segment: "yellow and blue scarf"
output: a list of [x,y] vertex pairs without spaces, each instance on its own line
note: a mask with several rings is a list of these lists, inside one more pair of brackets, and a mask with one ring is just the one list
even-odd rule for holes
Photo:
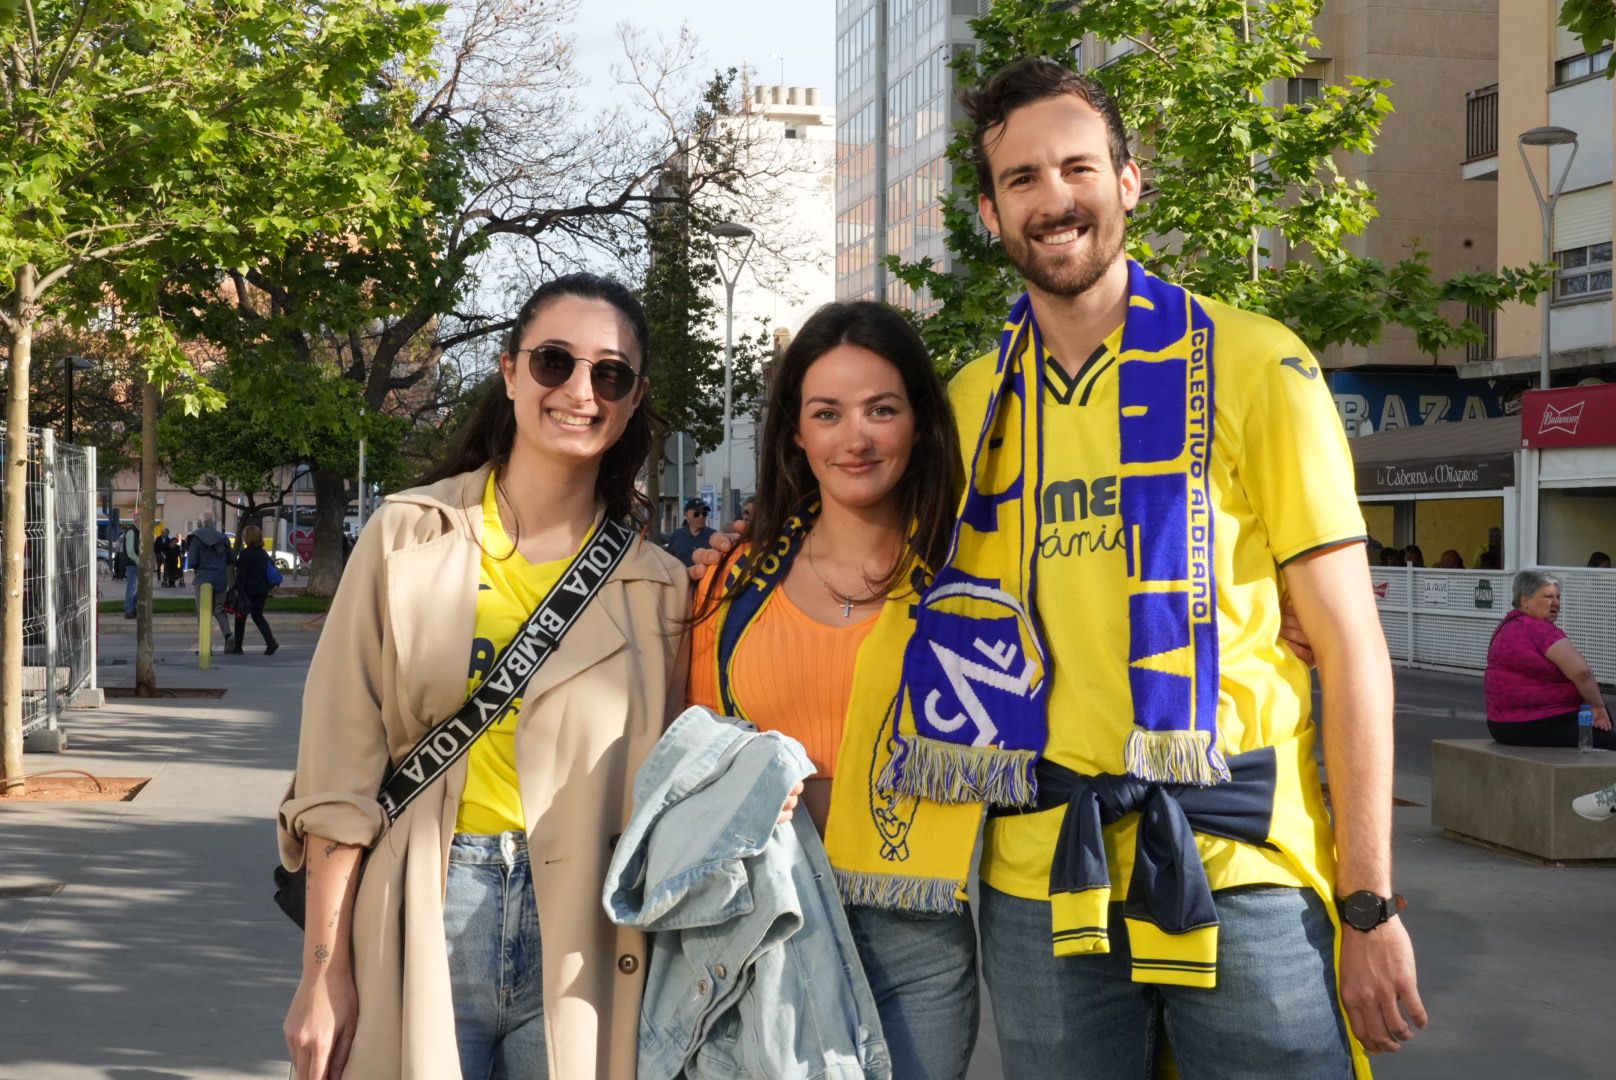
[[[917,560],[910,588],[887,600],[859,651],[831,794],[831,807],[824,843],[844,903],[927,912],[961,911],[974,843],[984,809],[980,804],[947,804],[895,792],[880,783],[895,748],[891,720],[901,673],[901,659],[913,629],[916,599],[925,591],[930,575]],[[720,702],[726,715],[752,720],[734,691],[733,664],[746,635],[788,573],[820,511],[818,498],[810,500],[788,519],[780,536],[767,546],[740,553],[722,580],[721,596],[751,568],[747,585],[715,611],[715,658]]]
[[[1042,463],[1040,375],[1046,358],[1029,297],[1016,300],[1001,335],[994,385],[971,459],[970,480],[946,559],[921,607],[905,657],[895,738],[898,748],[885,780],[894,790],[942,801],[1026,806],[1036,797],[1035,769],[1047,740],[1048,662],[1036,591]],[[1229,778],[1229,770],[1217,742],[1219,669],[1210,466],[1213,431],[1213,322],[1191,294],[1129,262],[1129,302],[1119,356],[1120,506],[1125,538],[1129,608],[1128,664],[1133,724],[1123,751],[1127,772],[1142,781],[1206,786]]]

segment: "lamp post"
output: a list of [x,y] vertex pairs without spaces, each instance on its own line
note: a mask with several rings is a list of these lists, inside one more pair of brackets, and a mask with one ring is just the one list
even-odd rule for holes
[[[1578,148],[1578,136],[1576,132],[1563,127],[1541,125],[1518,135],[1518,149],[1540,211],[1542,226],[1542,256],[1544,263],[1553,265],[1552,237],[1553,233],[1554,210],[1568,176]],[[1546,199],[1526,153],[1527,146],[1555,147],[1569,144],[1571,150],[1560,176],[1552,184],[1550,193]],[[1551,310],[1554,291],[1554,272],[1551,271],[1550,287],[1540,299],[1540,389],[1550,389],[1550,362]],[[1550,181],[1552,172],[1552,153],[1546,168],[1545,182]]]
[[72,444],[74,440],[74,371],[89,371],[95,364],[91,358],[80,355],[70,355],[63,358],[61,364],[65,371],[66,385],[66,442]]
[[756,240],[755,234],[750,228],[735,222],[724,221],[713,224],[709,229],[710,234],[723,239],[737,241],[746,239],[746,246],[734,263],[732,274],[725,274],[722,260],[718,259],[720,275],[726,287],[726,324],[723,417],[724,465],[722,475],[722,486],[718,499],[721,508],[715,508],[721,526],[729,523],[732,462],[732,431],[733,326],[734,290]]

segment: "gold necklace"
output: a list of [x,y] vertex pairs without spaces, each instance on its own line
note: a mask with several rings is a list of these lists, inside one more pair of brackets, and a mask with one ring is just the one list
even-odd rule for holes
[[826,589],[841,606],[844,620],[850,618],[854,606],[863,606],[879,600],[884,600],[886,596],[886,589],[874,591],[863,597],[855,597],[838,591],[821,573],[811,550],[806,550],[805,544],[805,551],[810,568]]

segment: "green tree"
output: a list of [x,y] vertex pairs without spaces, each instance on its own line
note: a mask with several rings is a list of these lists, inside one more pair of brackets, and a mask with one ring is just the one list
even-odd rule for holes
[[[400,416],[421,427],[442,422],[458,396],[458,372],[445,370],[445,356],[477,348],[512,325],[509,312],[539,279],[578,265],[616,264],[624,277],[636,276],[650,214],[669,197],[657,192],[655,182],[669,160],[687,160],[690,198],[737,190],[761,165],[746,153],[744,134],[726,123],[734,72],[714,86],[693,80],[694,43],[686,33],[659,45],[625,36],[624,104],[605,117],[581,116],[571,95],[577,79],[563,27],[578,6],[576,0],[539,4],[529,0],[459,0],[452,9],[439,59],[440,79],[415,86],[408,110],[379,116],[357,110],[348,125],[356,137],[402,124],[424,139],[422,205],[416,217],[366,237],[318,235],[292,245],[281,258],[250,267],[221,292],[207,266],[169,284],[168,309],[228,353],[232,366],[259,363],[266,354],[307,364],[320,384],[338,377],[352,384],[358,395],[336,397],[354,411],[348,418],[322,411],[336,426],[321,445],[342,447],[338,433],[364,413]],[[329,594],[337,586],[350,465],[311,459],[317,510],[310,593]],[[490,291],[480,274],[492,263],[506,271],[510,304],[493,314],[479,309]],[[641,118],[624,113],[637,100]]]
[[[1560,24],[1580,37],[1586,53],[1592,54],[1611,46],[1616,37],[1616,0],[1564,0],[1560,14]],[[1608,64],[1604,73],[1607,79],[1616,78],[1616,64]]]
[[[33,328],[53,311],[82,326],[103,305],[121,307],[141,350],[147,387],[183,380],[189,369],[170,329],[157,317],[156,284],[176,265],[195,259],[217,266],[246,266],[311,230],[349,232],[378,226],[397,208],[396,180],[411,160],[410,146],[356,147],[342,136],[340,113],[383,80],[411,78],[430,48],[437,8],[388,0],[326,0],[319,4],[272,0],[234,5],[173,0],[108,5],[87,0],[5,0],[0,13],[0,300],[0,320],[9,342],[7,429],[14,434],[26,428]],[[20,715],[24,457],[8,457],[4,520],[3,656],[0,660],[0,782],[9,787],[21,768]],[[151,559],[142,557],[141,656],[149,653]],[[217,402],[204,385],[192,382],[180,390],[190,408]],[[147,553],[155,497],[148,483],[144,498]],[[154,391],[143,402],[143,429],[153,435]]]
[[[652,405],[665,423],[654,434],[647,480],[649,497],[660,507],[662,470],[667,439],[676,431],[685,434],[701,454],[722,444],[725,350],[718,326],[727,313],[714,296],[722,283],[719,264],[721,245],[730,244],[711,232],[721,218],[720,209],[692,196],[685,168],[675,161],[663,174],[658,190],[664,201],[651,216],[647,228],[648,259],[641,292],[648,318],[655,359],[650,388]],[[743,416],[753,411],[762,394],[762,365],[769,355],[770,336],[766,326],[734,338],[731,386],[731,416]],[[722,255],[733,261],[741,252],[732,249]]]
[[[1442,305],[1459,302],[1485,308],[1535,296],[1544,286],[1543,268],[1434,279],[1426,253],[1417,250],[1393,265],[1354,254],[1347,245],[1375,217],[1374,192],[1339,175],[1337,155],[1371,153],[1382,120],[1391,109],[1384,80],[1356,77],[1299,106],[1269,100],[1268,88],[1305,70],[1319,0],[1097,0],[1057,9],[1043,0],[996,0],[990,11],[972,22],[979,44],[953,61],[962,86],[974,86],[1012,60],[1031,54],[1074,65],[1077,44],[1090,32],[1107,41],[1136,43],[1134,52],[1089,73],[1114,94],[1129,130],[1139,132],[1138,158],[1150,189],[1128,227],[1128,252],[1149,268],[1203,294],[1279,318],[1316,349],[1336,343],[1373,344],[1388,323],[1413,328],[1419,349],[1429,352],[1484,339],[1479,325],[1445,317]],[[950,369],[991,348],[1010,298],[1020,289],[1020,280],[976,218],[977,185],[968,132],[961,130],[949,145],[954,184],[943,210],[954,273],[888,260],[898,278],[944,302],[940,311],[925,321],[924,332],[940,364]]]

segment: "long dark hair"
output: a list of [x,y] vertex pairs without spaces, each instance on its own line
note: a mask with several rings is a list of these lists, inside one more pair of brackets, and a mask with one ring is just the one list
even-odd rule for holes
[[[620,439],[604,453],[595,490],[609,518],[643,525],[654,514],[651,502],[635,483],[649,455],[655,426],[661,422],[645,393],[634,410]],[[419,484],[428,484],[493,463],[497,470],[509,460],[517,429],[514,403],[502,392],[496,372],[474,413],[464,424],[446,457],[420,479]],[[505,353],[514,356],[525,333],[546,303],[568,296],[607,302],[629,322],[641,355],[640,375],[649,377],[651,364],[648,321],[641,303],[625,286],[610,278],[588,273],[576,273],[559,277],[539,287],[522,306],[505,344]]]
[[[805,374],[822,355],[843,344],[859,346],[885,359],[899,371],[915,420],[915,439],[907,467],[896,488],[903,524],[910,538],[881,585],[889,596],[905,588],[918,557],[931,570],[939,566],[946,553],[963,479],[957,435],[944,386],[918,333],[898,311],[877,301],[835,302],[820,308],[805,322],[773,373],[766,400],[756,503],[747,536],[759,550],[781,535],[789,518],[819,488],[805,453],[796,443]],[[722,596],[726,601],[746,587],[752,576],[748,567]],[[716,588],[707,594],[712,600],[697,617],[706,617],[719,601]]]

